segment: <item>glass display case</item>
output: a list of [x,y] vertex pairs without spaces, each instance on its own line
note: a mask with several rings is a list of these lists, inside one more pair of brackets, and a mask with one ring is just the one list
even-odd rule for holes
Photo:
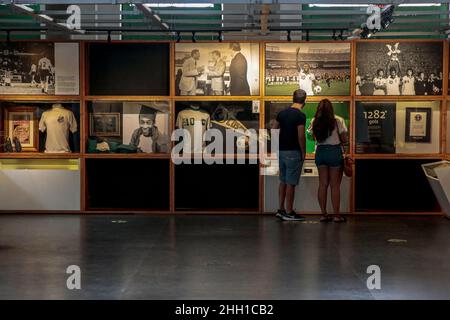
[[80,104],[77,102],[69,102],[65,101],[59,102],[42,101],[36,102],[22,101],[2,101],[0,104],[0,138],[1,146],[0,151],[3,153],[45,153],[49,154],[80,153]]
[[[281,101],[266,101],[265,104],[264,123],[264,127],[268,130],[268,135],[270,138],[270,130],[272,127],[273,123],[276,119],[278,113],[286,108],[291,106],[293,104],[291,102]],[[350,130],[350,115],[349,102],[344,102],[334,101],[332,102],[335,115],[344,119],[347,129]],[[305,128],[308,129],[310,125],[311,121],[314,117],[317,109],[318,102],[307,102],[302,110],[305,114],[307,119]],[[310,134],[306,134],[306,154],[315,154],[315,143],[313,138]],[[269,141],[267,144],[267,150],[270,154],[272,152],[271,148],[271,144]]]
[[[191,139],[190,148],[191,153],[200,153],[204,151],[214,154],[225,154],[236,153],[239,149],[245,152],[250,151],[250,142],[254,141],[257,148],[259,125],[259,102],[255,103],[251,101],[181,101],[175,103],[175,129],[184,129],[183,138],[180,137],[179,141],[184,141],[184,134],[189,134]],[[220,133],[223,143],[219,143],[215,135]],[[198,122],[198,133],[196,132],[195,126]],[[205,139],[201,139],[204,134]]]
[[96,101],[88,103],[88,137],[86,149],[87,153],[145,153],[149,154],[166,153],[170,152],[170,110],[168,101],[128,102],[112,101],[114,102],[99,102]]
[[356,130],[355,135],[355,152],[358,154],[436,154],[440,153],[440,101],[380,101],[376,102],[356,102],[355,121]]

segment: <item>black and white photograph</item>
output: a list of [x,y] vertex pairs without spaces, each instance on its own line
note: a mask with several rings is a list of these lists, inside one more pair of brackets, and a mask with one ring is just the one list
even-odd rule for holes
[[265,49],[265,95],[272,96],[292,95],[292,92],[298,89],[303,89],[310,96],[317,95],[321,96],[342,95],[350,95],[350,79],[351,47],[350,43],[267,43]]
[[129,102],[123,103],[123,144],[130,146],[135,148],[137,153],[163,153],[168,152],[170,145],[169,122],[169,103],[165,101],[154,101],[152,102],[145,102],[133,103]]
[[[48,95],[62,94],[79,94],[79,75],[78,44],[74,43],[28,42],[5,42],[0,44],[0,94]],[[56,65],[58,60],[58,69]]]
[[259,43],[249,43],[231,42],[229,43],[182,43],[177,43],[175,49],[175,85],[176,95],[185,96],[244,96],[259,95]]
[[415,42],[387,41],[385,42],[357,42],[356,47],[356,95],[369,96],[382,95],[393,96],[425,96],[442,95],[443,73],[443,44],[440,42]]

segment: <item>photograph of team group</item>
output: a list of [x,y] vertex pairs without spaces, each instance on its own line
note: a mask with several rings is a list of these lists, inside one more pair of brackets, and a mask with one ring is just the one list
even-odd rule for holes
[[175,85],[176,95],[187,96],[222,96],[226,95],[237,96],[242,96],[259,95],[259,43],[243,43],[233,42],[231,43],[216,43],[212,45],[209,43],[177,43],[175,49]]
[[442,95],[443,71],[443,46],[441,42],[396,42],[358,42],[356,49],[356,95],[370,96],[374,95],[396,95],[419,96]]
[[55,72],[54,43],[11,43],[5,42],[0,45],[0,94],[55,94]]
[[351,46],[350,43],[334,43],[331,45],[328,43],[267,43],[265,49],[265,95],[274,96],[290,95],[297,89],[302,89],[306,91],[308,96],[319,95],[323,96],[332,95],[350,95]]

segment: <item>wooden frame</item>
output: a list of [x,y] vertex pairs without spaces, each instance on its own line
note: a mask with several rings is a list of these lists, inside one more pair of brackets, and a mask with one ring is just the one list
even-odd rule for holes
[[[96,113],[98,112],[94,113],[90,113],[89,116],[90,125],[89,126],[89,135],[92,136],[107,137],[111,137],[120,136],[121,128],[121,114],[117,112],[104,112]],[[94,124],[95,122],[95,117],[109,117],[109,116],[113,117],[115,122],[117,122],[115,126],[117,129],[113,132],[97,132],[96,133]]]
[[[450,126],[446,118],[447,113],[448,90],[449,62],[449,40],[404,39],[394,40],[400,42],[443,42],[443,87],[441,96],[355,96],[356,54],[356,48],[359,43],[366,41],[386,42],[385,38],[372,40],[347,40],[342,42],[351,44],[350,96],[315,96],[308,98],[308,102],[317,102],[325,98],[335,101],[348,101],[350,105],[350,148],[349,153],[355,160],[364,159],[450,159],[450,154],[446,152],[450,141],[446,141],[446,133]],[[265,51],[266,43],[287,43],[282,40],[253,41],[245,40],[238,41],[242,43],[259,43],[260,60],[259,68],[260,86],[259,95],[255,96],[176,96],[173,76],[175,72],[175,41],[112,40],[111,43],[169,43],[170,60],[169,69],[170,82],[169,87],[170,91],[168,96],[95,96],[89,95],[88,63],[88,43],[108,43],[102,40],[92,41],[63,41],[79,43],[80,73],[79,71],[80,89],[79,95],[70,96],[42,95],[0,95],[0,102],[15,101],[27,102],[40,101],[80,101],[80,123],[79,128],[81,141],[79,154],[55,154],[33,153],[11,154],[0,153],[0,158],[13,158],[17,159],[30,158],[44,159],[63,158],[71,158],[80,159],[81,180],[80,184],[81,192],[81,213],[94,214],[105,212],[101,210],[91,210],[88,206],[89,185],[86,169],[86,160],[95,158],[104,159],[112,158],[117,159],[127,158],[134,159],[167,159],[170,163],[169,167],[170,181],[170,202],[168,211],[141,211],[122,209],[113,211],[118,213],[181,214],[197,213],[198,212],[180,211],[175,210],[175,165],[170,159],[170,154],[86,154],[86,143],[89,132],[89,120],[87,104],[91,101],[121,101],[140,102],[160,100],[169,100],[170,116],[169,130],[174,130],[175,101],[260,101],[260,112],[259,116],[260,128],[264,128],[265,101],[290,101],[290,96],[265,96]],[[356,101],[439,101],[441,105],[440,153],[434,154],[407,154],[375,155],[355,154],[355,128],[354,113]],[[260,175],[259,184],[259,209],[251,213],[264,213],[264,176]],[[350,203],[351,213],[360,214],[368,214],[355,212],[355,201],[354,197],[355,183],[355,173],[351,182]],[[228,214],[239,214],[245,211],[237,209],[232,211],[217,210],[213,213]],[[333,41],[316,40],[309,43],[333,43]],[[208,43],[215,44],[215,41],[196,41],[200,43]],[[295,43],[308,43],[307,41],[291,41]],[[48,40],[38,40],[45,42],[56,42]],[[313,159],[312,155],[308,155],[307,159]],[[387,212],[384,214],[404,214]],[[224,43],[235,42],[235,41],[224,41]],[[24,42],[18,40],[11,41]]]
[[[9,137],[14,148],[14,143],[13,139],[16,134],[13,132],[22,127],[20,123],[25,122],[27,123],[22,130],[27,130],[28,140],[28,144],[21,141],[22,147],[22,152],[39,152],[39,132],[37,114],[37,108],[33,107],[6,107],[5,110],[4,122],[5,134],[5,138]],[[15,116],[25,116],[30,119],[11,119]],[[16,124],[18,126],[14,126],[14,121],[21,122]]]

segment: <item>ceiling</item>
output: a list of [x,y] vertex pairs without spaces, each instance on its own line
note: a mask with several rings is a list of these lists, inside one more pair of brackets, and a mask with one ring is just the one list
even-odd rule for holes
[[[179,0],[175,3],[161,0],[156,3],[148,1],[112,0],[35,0],[0,0],[0,31],[4,36],[25,38],[30,37],[53,38],[89,39],[197,39],[287,39],[288,33],[290,39],[344,39],[352,36],[352,32],[368,19],[367,1],[357,0],[298,1],[288,0],[233,0],[209,1],[197,0],[191,1]],[[395,37],[446,38],[450,23],[449,0],[437,3],[425,0],[413,1],[389,1],[377,0],[378,4],[395,4],[394,21],[387,30],[375,34],[378,38]],[[77,5],[80,10],[81,22],[80,29],[72,30],[66,23],[70,15],[66,9],[71,5]]]

